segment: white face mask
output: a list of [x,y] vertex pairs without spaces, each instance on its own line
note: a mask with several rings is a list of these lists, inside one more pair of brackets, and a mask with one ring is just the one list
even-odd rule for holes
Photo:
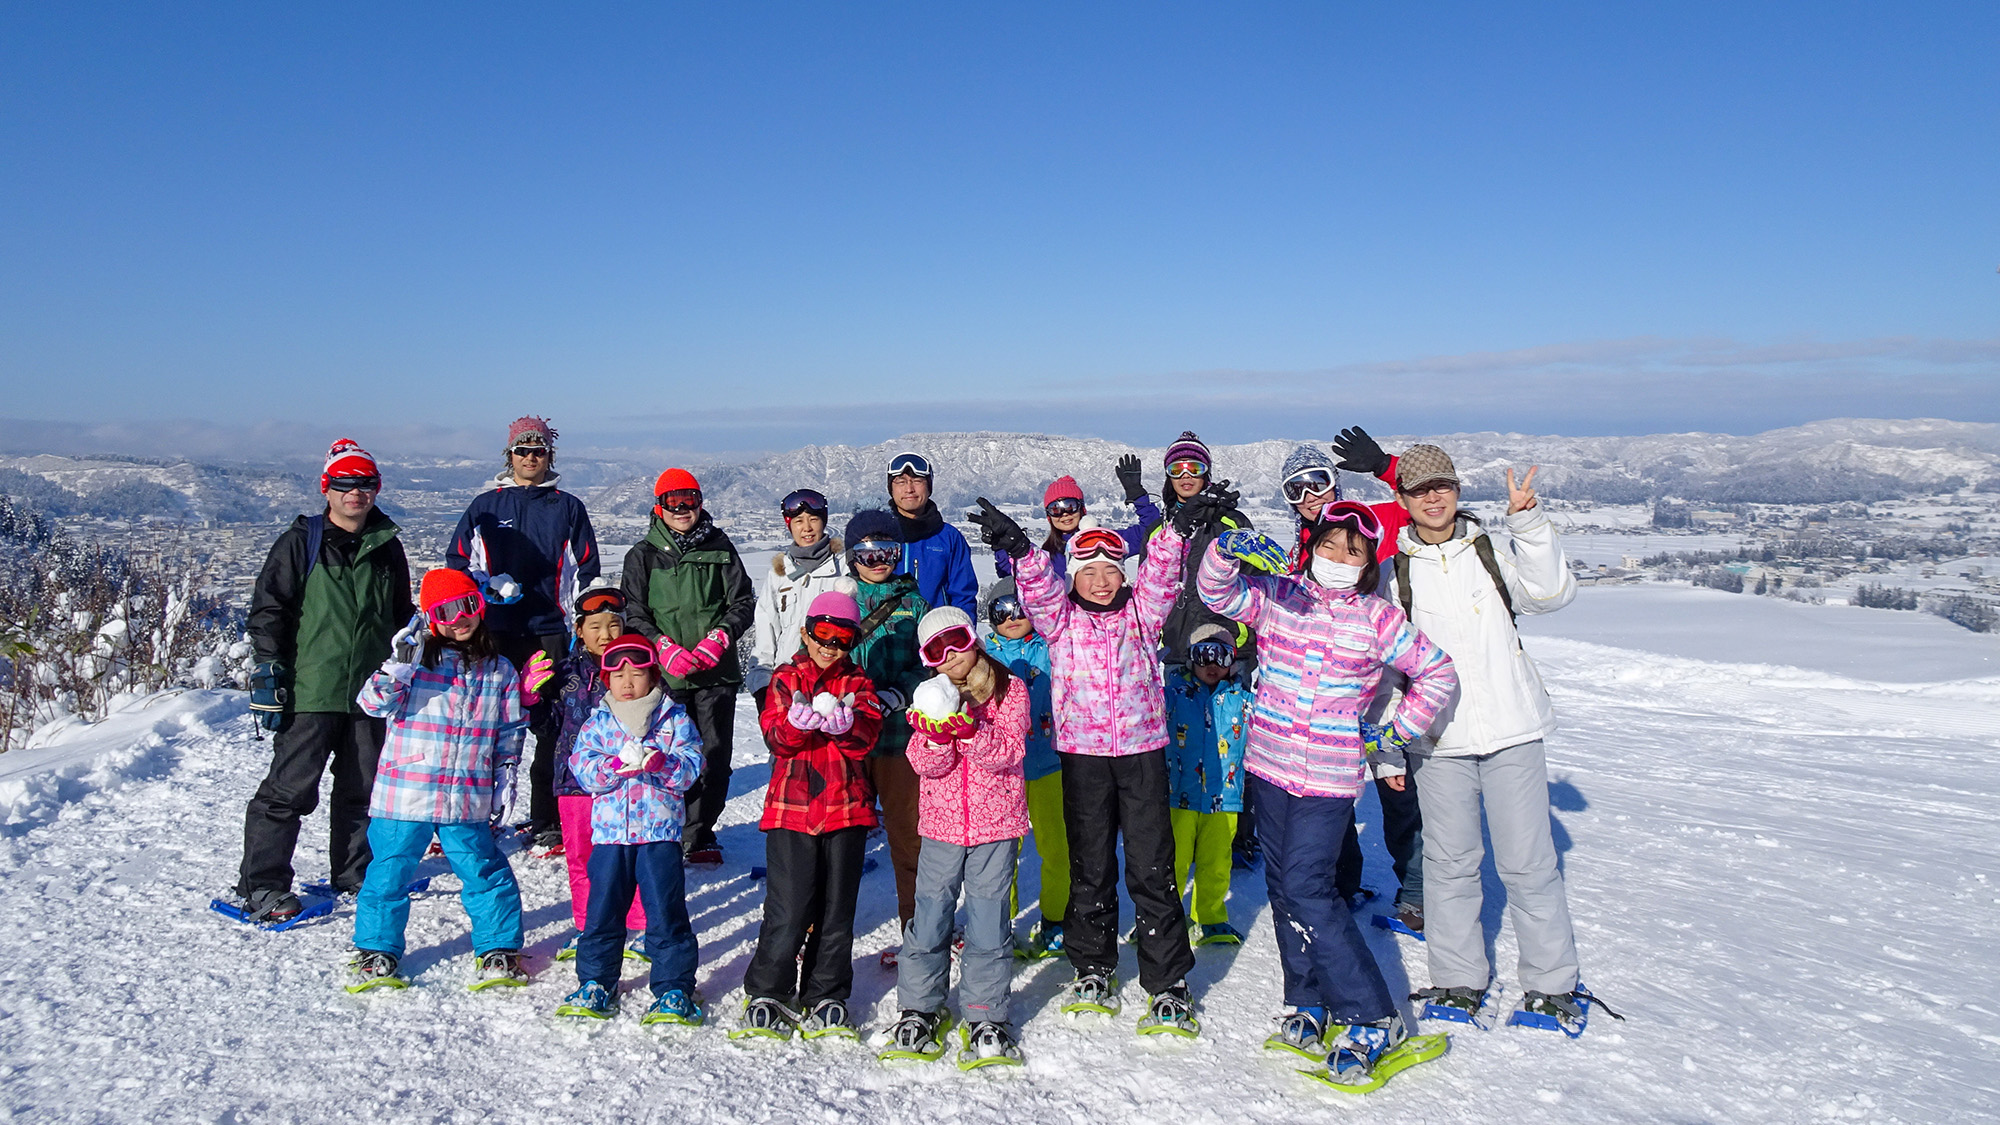
[[1362,568],[1353,564],[1337,562],[1314,554],[1310,562],[1310,574],[1315,582],[1330,589],[1354,589],[1361,578]]

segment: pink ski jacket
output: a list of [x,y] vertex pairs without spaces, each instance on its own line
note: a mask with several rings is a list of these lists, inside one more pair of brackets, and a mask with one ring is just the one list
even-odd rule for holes
[[962,740],[937,739],[914,729],[906,750],[907,759],[919,778],[919,835],[926,839],[966,847],[1021,837],[1029,831],[1023,764],[1030,721],[1029,689],[1020,678],[1005,674],[1004,667],[996,671],[1006,679],[1005,692],[967,711],[980,727],[972,737]]

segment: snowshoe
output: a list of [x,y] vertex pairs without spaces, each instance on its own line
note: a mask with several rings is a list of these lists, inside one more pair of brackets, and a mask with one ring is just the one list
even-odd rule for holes
[[528,977],[522,966],[518,951],[507,949],[497,949],[478,956],[476,963],[476,979],[468,988],[474,992],[502,986],[521,987],[528,983]]
[[848,1009],[843,1001],[829,998],[818,1002],[797,1024],[798,1033],[805,1039],[816,1039],[829,1037],[858,1040],[858,1033],[850,1021]]
[[1593,1006],[1603,1009],[1609,1015],[1622,1022],[1624,1018],[1611,1009],[1580,984],[1577,990],[1564,994],[1549,994],[1528,990],[1508,1021],[1509,1025],[1562,1032],[1570,1038],[1579,1038],[1587,1026],[1590,1010]]
[[629,936],[622,955],[624,959],[636,961],[645,964],[650,964],[651,960],[645,949],[645,934],[641,932],[636,934]]
[[729,1039],[736,1040],[757,1038],[787,1040],[792,1037],[799,1017],[782,1003],[774,999],[761,997],[747,1000],[739,1026],[728,1032]]
[[566,854],[566,846],[559,828],[547,828],[536,832],[528,849],[529,857],[535,859],[559,858]]
[[1424,917],[1421,905],[1408,902],[1398,902],[1393,915],[1375,915],[1370,919],[1373,926],[1406,936],[1413,937],[1420,941],[1424,940]]
[[947,1036],[954,1020],[948,1010],[941,1008],[935,1011],[904,1010],[896,1024],[891,1027],[887,1044],[878,1052],[878,1060],[885,1062],[929,1062],[940,1058],[946,1050]]
[[1244,944],[1244,934],[1228,922],[1200,925],[1194,944],[1198,946],[1215,945],[1227,945],[1234,946]]
[[882,969],[890,971],[896,971],[898,967],[900,946],[885,948],[879,956],[879,964]]
[[1375,1025],[1351,1025],[1335,1040],[1333,1052],[1321,1068],[1299,1072],[1331,1089],[1345,1093],[1360,1094],[1379,1089],[1395,1075],[1410,1067],[1443,1056],[1449,1050],[1449,1037],[1442,1034],[1407,1036],[1399,1013]]
[[1192,998],[1183,981],[1152,996],[1147,1014],[1138,1021],[1136,1032],[1141,1035],[1169,1034],[1192,1039],[1199,1034],[1200,1024],[1194,1013]]
[[1468,1024],[1483,1030],[1490,1030],[1493,1020],[1488,1008],[1491,998],[1490,993],[1467,987],[1453,988],[1425,988],[1409,995],[1410,1000],[1421,1002],[1420,1019]]
[[1117,994],[1117,982],[1114,974],[1079,972],[1069,987],[1061,1011],[1064,1015],[1095,1014],[1116,1017],[1121,1007]]
[[1323,1041],[1324,1025],[1324,1008],[1300,1008],[1280,1019],[1280,1030],[1265,1040],[1263,1045],[1266,1050],[1287,1051],[1311,1062],[1322,1063],[1330,1051]]
[[572,935],[555,955],[554,960],[558,962],[573,961],[576,957],[581,936],[580,932]]
[[691,1026],[700,1026],[705,1020],[705,1012],[696,998],[689,993],[678,989],[672,989],[656,998],[641,1018],[641,1025],[668,1024]]
[[348,966],[355,981],[345,987],[349,993],[359,993],[378,988],[403,989],[409,987],[409,981],[398,972],[399,959],[393,955],[385,952],[366,950],[358,950]]
[[616,993],[597,981],[583,981],[580,986],[566,997],[556,1010],[556,1016],[608,1020],[618,1015],[619,1003]]
[[959,1054],[958,1065],[961,1070],[968,1071],[991,1066],[1023,1066],[1022,1053],[1015,1039],[1006,1025],[996,1021],[981,1021],[962,1026],[962,1049]]
[[[333,899],[319,899],[308,905],[303,903],[299,909],[284,917],[259,919],[256,902],[258,895],[282,895],[296,903],[300,901],[286,892],[261,891],[253,894],[251,902],[234,897],[211,899],[211,910],[238,922],[256,926],[269,932],[281,932],[332,913],[334,906]],[[261,904],[266,910],[274,903],[267,899]]]
[[1043,920],[1037,924],[1026,942],[1016,946],[1016,959],[1032,962],[1061,955],[1065,951],[1062,924],[1058,921]]

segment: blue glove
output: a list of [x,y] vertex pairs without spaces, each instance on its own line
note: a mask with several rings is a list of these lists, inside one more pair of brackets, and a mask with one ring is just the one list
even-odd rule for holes
[[1219,549],[1225,556],[1234,558],[1244,565],[1268,574],[1281,575],[1289,573],[1289,557],[1285,549],[1270,536],[1250,529],[1231,529],[1221,533],[1215,541]]
[[281,662],[267,661],[257,664],[250,678],[250,708],[259,726],[265,731],[277,732],[283,723],[285,712],[290,703],[289,670]]
[[1385,748],[1400,752],[1411,743],[1391,724],[1376,724],[1365,721],[1358,723],[1364,753],[1371,758],[1377,755]]

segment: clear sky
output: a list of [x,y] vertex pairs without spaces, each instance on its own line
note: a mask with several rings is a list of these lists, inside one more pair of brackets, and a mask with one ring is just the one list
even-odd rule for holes
[[586,442],[692,450],[779,448],[807,441],[875,441],[909,429],[1020,429],[1160,442],[1185,425],[1221,440],[1327,432],[1351,421],[1401,433],[1491,428],[1579,434],[1758,429],[1845,415],[2000,419],[2000,4],[1912,4],[1007,4],[7,4],[0,14],[0,418],[418,427],[481,433],[535,410]]

